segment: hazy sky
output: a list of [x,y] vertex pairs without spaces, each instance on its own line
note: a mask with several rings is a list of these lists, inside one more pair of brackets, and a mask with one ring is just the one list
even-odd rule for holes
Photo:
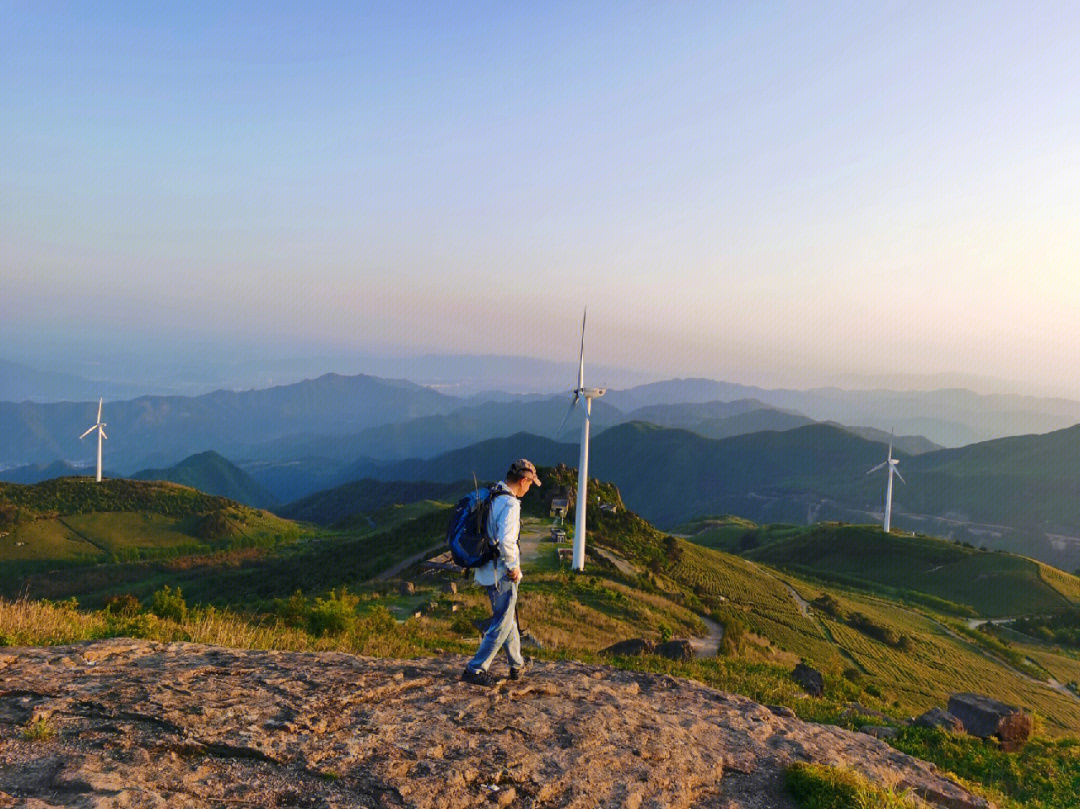
[[306,351],[495,352],[574,362],[582,305],[590,306],[589,359],[595,363],[768,384],[814,385],[842,374],[961,371],[1019,380],[1039,389],[1080,390],[1080,7],[1075,3],[383,3],[61,3],[0,1],[0,355],[15,360],[41,345],[85,353],[108,347],[227,352],[239,344],[301,355]]

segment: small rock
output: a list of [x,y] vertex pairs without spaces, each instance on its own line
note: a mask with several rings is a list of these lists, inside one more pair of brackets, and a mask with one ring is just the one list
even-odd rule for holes
[[918,727],[929,728],[939,728],[952,733],[965,733],[965,728],[960,719],[948,711],[939,707],[935,707],[914,719],[912,724]]
[[655,648],[653,642],[647,639],[639,638],[635,638],[618,642],[602,650],[601,654],[612,655],[616,655],[633,656],[653,653]]
[[496,797],[497,806],[504,807],[511,805],[517,798],[517,793],[515,787],[508,787],[499,792]]
[[899,729],[891,726],[864,726],[858,730],[863,733],[878,739],[888,739],[895,738],[899,733]]
[[414,595],[416,591],[415,584],[412,582],[407,581],[402,583],[399,587],[399,591],[401,595]]
[[796,718],[795,712],[790,708],[786,706],[767,706],[770,711],[775,715],[790,718]]
[[824,678],[821,672],[802,663],[798,663],[792,673],[793,679],[801,685],[811,697],[819,697],[823,695],[824,691]]
[[456,582],[452,581],[449,581],[444,584],[442,589],[444,593],[453,594],[458,594],[458,587]]
[[693,659],[695,654],[692,644],[689,640],[681,639],[674,639],[658,645],[655,650],[655,654],[669,659],[681,661],[689,661]]

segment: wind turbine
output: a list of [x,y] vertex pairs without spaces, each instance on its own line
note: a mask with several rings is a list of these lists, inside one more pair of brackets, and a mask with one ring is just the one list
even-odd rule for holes
[[893,486],[893,482],[892,478],[894,473],[904,483],[906,483],[900,474],[897,467],[899,460],[892,458],[892,438],[890,438],[887,460],[871,469],[865,474],[869,475],[883,467],[888,467],[888,477],[884,516],[883,529],[887,534],[890,530]]
[[92,426],[80,436],[80,440],[95,430],[99,431],[98,432],[96,482],[102,482],[102,440],[107,438],[103,429],[106,425],[101,420],[103,399],[99,399],[99,406],[96,424]]
[[601,397],[606,393],[606,389],[598,388],[586,388],[584,384],[584,334],[587,310],[583,315],[579,371],[576,388],[572,391],[573,399],[565,417],[556,434],[561,433],[563,427],[580,399],[585,398],[585,414],[583,422],[578,473],[578,490],[576,508],[572,569],[580,571],[584,569],[585,557],[585,519],[587,507],[588,455],[592,399]]

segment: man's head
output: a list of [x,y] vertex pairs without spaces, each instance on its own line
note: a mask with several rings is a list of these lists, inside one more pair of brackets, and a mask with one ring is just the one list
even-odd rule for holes
[[511,464],[506,476],[506,483],[518,498],[523,496],[529,489],[532,484],[541,485],[534,464],[526,459],[518,459]]

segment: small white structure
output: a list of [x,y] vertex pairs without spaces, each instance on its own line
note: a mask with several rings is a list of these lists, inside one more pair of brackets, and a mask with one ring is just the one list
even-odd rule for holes
[[584,384],[584,334],[587,311],[586,309],[583,318],[577,387],[572,391],[573,399],[569,409],[556,435],[561,431],[580,398],[585,398],[585,412],[581,437],[581,451],[578,472],[578,488],[572,568],[579,571],[584,569],[585,555],[585,521],[587,496],[589,431],[591,418],[591,400],[603,396],[607,389],[595,388],[586,388]]
[[888,476],[884,516],[883,529],[887,534],[890,530],[891,524],[891,516],[893,485],[892,477],[894,473],[906,486],[906,483],[900,474],[897,468],[899,461],[892,458],[892,440],[890,440],[888,455],[886,461],[874,467],[866,473],[868,475],[884,467],[888,467]]
[[102,443],[103,439],[107,439],[103,429],[106,425],[101,421],[102,413],[103,398],[99,400],[99,406],[96,424],[92,426],[80,436],[80,440],[95,430],[98,431],[96,478],[97,483],[102,481]]

